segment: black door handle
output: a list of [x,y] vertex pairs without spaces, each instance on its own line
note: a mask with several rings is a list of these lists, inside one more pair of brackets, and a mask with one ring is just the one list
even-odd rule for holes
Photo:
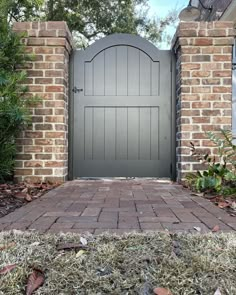
[[71,90],[75,93],[82,92],[84,90],[81,88],[77,88],[76,86]]

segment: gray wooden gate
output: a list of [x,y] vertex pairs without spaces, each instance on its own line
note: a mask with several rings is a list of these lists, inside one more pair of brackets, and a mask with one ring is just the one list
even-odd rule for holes
[[137,36],[125,34],[114,34],[96,42],[84,51],[74,51],[72,74],[72,89],[73,95],[71,109],[72,113],[71,120],[72,163],[73,178],[80,177],[171,177],[171,168],[174,156],[173,152],[174,146],[172,138],[173,120],[172,100],[173,96],[171,71],[172,67],[172,56],[170,51],[159,50],[145,39]]

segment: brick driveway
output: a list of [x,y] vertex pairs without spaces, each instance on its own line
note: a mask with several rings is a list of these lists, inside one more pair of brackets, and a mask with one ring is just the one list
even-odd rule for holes
[[236,230],[236,218],[229,215],[223,210],[218,208],[209,201],[200,197],[191,195],[189,191],[176,184],[163,183],[153,180],[138,180],[76,180],[72,182],[68,182],[29,204],[0,219],[0,230],[18,229],[21,230],[37,230],[41,232],[48,232],[52,233],[63,232],[74,232],[78,233],[89,232],[97,234],[106,231],[120,233],[132,231],[148,231],[152,230],[159,231],[168,230],[172,232],[208,232],[217,224],[222,231],[229,231]]

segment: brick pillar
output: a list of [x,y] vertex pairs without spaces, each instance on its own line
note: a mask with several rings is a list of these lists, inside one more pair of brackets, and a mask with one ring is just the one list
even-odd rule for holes
[[190,141],[203,150],[210,151],[215,154],[218,152],[206,137],[204,132],[211,131],[218,131],[222,128],[227,129],[231,128],[232,86],[232,48],[234,33],[232,22],[184,22],[179,25],[174,39],[173,46],[177,59],[177,123],[177,170],[178,180],[183,179],[187,172],[194,171],[203,167],[191,157],[190,147]]
[[23,22],[21,23],[15,23],[13,29],[17,32],[25,32],[27,37],[25,39],[27,47],[27,52],[34,55],[34,60],[28,63],[26,67],[28,74],[27,84],[31,95],[38,95],[42,100],[37,106],[32,109],[32,126],[23,132],[17,141],[18,149],[17,159],[15,173],[15,178],[19,181],[25,180],[33,182],[42,180],[59,181],[64,181],[68,173],[68,82],[69,56],[72,49],[71,35],[65,22]]

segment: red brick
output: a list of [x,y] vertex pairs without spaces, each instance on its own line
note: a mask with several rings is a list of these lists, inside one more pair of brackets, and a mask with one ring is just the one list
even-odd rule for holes
[[25,137],[28,138],[42,138],[43,137],[43,133],[38,131],[37,132],[35,131],[31,131],[33,132],[26,131],[25,133]]
[[54,53],[54,49],[50,47],[45,47],[46,46],[42,47],[36,47],[34,50],[36,55],[37,54],[52,54]]
[[64,167],[64,162],[60,161],[46,161],[44,165],[46,166],[44,167]]
[[230,55],[214,55],[213,57],[213,61],[231,61],[232,60],[232,56]]
[[52,159],[52,155],[50,154],[36,154],[35,157],[35,159],[40,160],[48,160]]
[[53,109],[49,108],[44,108],[42,109],[35,109],[35,115],[52,115],[53,111]]
[[35,124],[35,130],[52,130],[53,129],[53,125],[51,124]]
[[36,78],[35,80],[35,84],[53,84],[53,79],[49,78]]
[[45,71],[45,77],[62,77],[64,76],[64,72],[60,70],[47,70],[49,71]]
[[65,61],[65,57],[62,55],[48,55],[45,57],[45,61],[48,62],[63,62]]
[[193,76],[191,77],[209,77],[211,73],[210,71],[193,71],[191,75]]
[[46,132],[45,136],[48,138],[64,138],[65,136],[65,132]]
[[21,175],[32,175],[33,174],[33,170],[31,169],[17,169],[16,168],[15,173],[16,176]]
[[194,45],[199,46],[206,46],[213,45],[213,39],[211,38],[196,38],[194,44]]
[[35,144],[38,145],[53,145],[53,140],[51,139],[35,139]]
[[55,30],[53,29],[57,30],[59,29],[62,30],[67,30],[67,27],[66,22],[62,21],[50,21],[46,23],[47,25],[47,29],[50,30]]
[[231,89],[233,88],[229,87],[219,86],[214,86],[216,87],[213,87],[213,92],[216,93],[231,93]]
[[43,162],[41,161],[25,161],[24,163],[24,167],[42,167],[43,166]]
[[116,223],[106,222],[78,222],[80,223],[75,223],[75,226],[74,224],[73,228],[86,229],[92,228],[101,229],[115,229],[117,228],[117,224]]
[[38,153],[43,152],[43,148],[42,146],[38,146],[32,145],[34,146],[25,146],[24,148],[24,152],[27,153]]
[[192,108],[200,109],[204,108],[202,109],[210,108],[211,107],[211,103],[209,102],[193,102],[192,104]]
[[31,29],[31,22],[14,22],[13,26],[13,30],[18,30],[22,31]]
[[164,229],[161,224],[162,223],[150,223],[146,222],[148,223],[144,222],[146,223],[141,222],[140,225],[141,229],[144,230],[156,230],[154,231],[158,230],[162,230],[160,231],[164,230]]
[[36,92],[43,92],[44,91],[44,87],[42,86],[29,85],[28,87],[28,91],[31,92],[35,93]]
[[52,63],[46,62],[43,62],[39,63],[35,63],[35,69],[53,69],[54,68],[54,64]]
[[35,169],[34,172],[35,175],[52,175],[53,171],[52,169]]
[[57,32],[54,28],[54,30],[49,30],[49,29],[47,30],[39,30],[38,32],[38,36],[41,37],[55,37],[57,36]]
[[58,86],[60,85],[56,86],[46,86],[45,90],[47,91],[45,92],[64,92],[65,88],[64,86]]
[[182,70],[188,71],[193,70],[200,70],[201,66],[199,63],[187,63],[182,65]]

